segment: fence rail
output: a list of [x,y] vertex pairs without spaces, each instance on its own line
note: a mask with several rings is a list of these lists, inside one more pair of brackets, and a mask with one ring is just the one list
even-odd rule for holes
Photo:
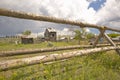
[[[56,18],[54,17],[45,16],[41,15],[37,15],[29,13],[22,12],[10,10],[4,9],[0,9],[0,16],[4,16],[17,18],[26,19],[33,20],[42,21],[51,22],[63,24],[75,25],[81,27],[87,27],[99,29],[100,33],[100,34],[96,40],[93,46],[96,47],[97,44],[99,39],[102,37],[105,37],[109,43],[111,43],[112,46],[103,47],[99,48],[86,49],[75,51],[65,53],[57,54],[58,53],[54,54],[46,55],[33,57],[27,58],[18,59],[5,61],[4,62],[0,62],[0,71],[6,70],[14,68],[23,66],[27,65],[36,64],[41,62],[45,62],[43,63],[48,62],[58,60],[70,58],[76,56],[78,56],[88,54],[99,52],[101,52],[111,50],[116,50],[116,51],[120,56],[120,47],[115,44],[114,43],[109,37],[110,36],[106,36],[108,35],[104,33],[106,31],[104,30],[109,30],[113,31],[120,32],[120,30],[116,29],[114,29],[104,26],[100,26],[92,24],[84,23],[81,22],[68,20]],[[9,54],[9,53],[10,52],[6,53]]]
[[5,16],[17,18],[25,19],[34,20],[41,21],[52,22],[56,23],[67,24],[74,25],[82,27],[87,27],[96,28],[100,30],[109,30],[113,31],[120,32],[120,30],[111,28],[104,26],[100,26],[92,24],[85,23],[81,22],[68,20],[64,19],[57,18],[55,17],[51,17],[47,16],[39,15],[28,13],[17,11],[10,10],[4,9],[0,9],[0,16]]
[[[46,52],[56,51],[67,50],[77,49],[82,48],[93,48],[93,46],[91,45],[73,45],[75,46],[71,46],[57,47],[48,48],[36,49],[32,49],[22,50],[8,51],[0,51],[0,57],[11,56],[18,55],[29,54],[33,54],[34,52],[34,54]],[[110,46],[110,44],[97,44],[96,47],[101,47]],[[120,45],[120,43],[115,43],[118,45]]]
[[8,70],[11,69],[18,68],[24,66],[35,64],[39,63],[43,63],[53,61],[64,59],[66,59],[77,56],[90,54],[93,53],[99,52],[103,51],[101,52],[111,50],[120,49],[120,47],[109,46],[109,47],[95,48],[91,49],[79,50],[70,52],[60,53],[58,55],[58,53],[47,55],[38,56],[34,57],[26,58],[19,59],[9,60],[2,62],[0,62],[0,71]]

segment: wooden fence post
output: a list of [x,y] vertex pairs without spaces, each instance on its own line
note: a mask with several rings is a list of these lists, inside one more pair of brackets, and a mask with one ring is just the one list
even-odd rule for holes
[[103,33],[105,32],[105,28],[103,26],[102,29],[99,29],[100,33],[98,37],[96,39],[93,45],[93,47],[97,47],[96,46],[101,37],[103,37]]
[[[110,38],[105,32],[104,35],[104,36],[106,39],[112,46],[117,47],[118,47]],[[116,49],[116,51],[120,56],[120,50]]]

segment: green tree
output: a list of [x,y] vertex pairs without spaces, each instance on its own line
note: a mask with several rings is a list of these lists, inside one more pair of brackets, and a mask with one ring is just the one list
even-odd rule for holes
[[86,37],[87,35],[87,39],[90,39],[96,36],[92,33],[87,33]]
[[79,30],[75,30],[75,39],[78,40],[78,44],[80,44],[80,40],[82,39],[82,32]]
[[81,28],[81,30],[75,30],[75,39],[78,40],[78,44],[80,44],[80,40],[89,38],[90,37],[94,35],[92,33],[88,33],[86,29],[87,28]]
[[24,35],[30,35],[31,33],[31,31],[29,30],[25,30],[25,31],[21,33]]
[[112,33],[108,34],[109,37],[114,38],[118,36],[120,36],[120,34],[115,33]]

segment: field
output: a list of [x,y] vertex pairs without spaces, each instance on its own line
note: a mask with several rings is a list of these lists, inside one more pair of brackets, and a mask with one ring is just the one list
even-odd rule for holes
[[[37,52],[36,54],[24,54],[18,55],[18,54],[10,56],[2,56],[0,55],[0,80],[119,80],[120,78],[120,56],[113,50],[116,49],[120,49],[120,48],[115,45],[107,35],[103,33],[107,30],[110,30],[118,32],[120,32],[120,30],[114,29],[104,26],[97,25],[75,21],[63,19],[41,15],[32,14],[23,12],[10,10],[4,9],[0,9],[1,16],[5,16],[17,18],[33,20],[42,21],[52,22],[56,23],[73,25],[75,26],[79,26],[83,28],[85,27],[95,28],[99,30],[100,31],[100,35],[98,37],[99,40],[102,35],[102,37],[106,37],[111,44],[115,46],[113,47],[109,47],[89,49],[79,50],[82,49],[80,48],[68,50],[54,51],[41,53]],[[55,48],[61,46],[77,45],[73,42],[74,43],[64,42],[57,42],[51,43],[45,42],[38,44],[30,44],[26,45],[22,44],[15,44],[15,40],[11,39],[7,39],[8,41],[7,40],[8,43],[1,43],[0,41],[0,54],[6,54],[5,52],[9,52],[19,50],[34,49],[39,48],[39,49],[51,47]],[[48,58],[49,56],[53,58],[54,61],[50,62],[46,62],[42,63],[42,59],[43,60],[45,60],[47,57],[47,60],[52,60]],[[25,62],[25,61],[29,63],[33,61],[33,63],[38,61],[40,62],[36,64],[32,64],[28,66]],[[37,57],[32,57],[35,56],[43,55],[45,54],[51,54],[51,55],[41,56],[39,56],[43,58],[39,58],[35,59]],[[91,52],[93,51],[94,53],[95,51],[98,52],[99,50],[99,53],[93,54],[86,54]],[[68,51],[69,52],[75,51],[78,50],[80,51],[76,52],[71,53],[69,57]],[[110,50],[111,48],[111,51],[103,52],[103,50]],[[61,57],[67,57],[67,59],[59,58],[59,56]],[[60,54],[64,52],[68,53],[64,56],[63,55],[65,54]],[[23,63],[24,66],[18,67],[19,66],[20,66],[23,61]],[[80,38],[81,34],[82,36],[84,35],[80,33],[80,37],[78,34],[78,38]],[[58,59],[56,59],[55,55],[57,55],[58,57]],[[80,54],[78,54],[79,53],[84,56],[78,56]],[[6,40],[2,38],[3,42]],[[53,55],[55,53],[60,53],[58,54]],[[37,59],[41,59],[41,63],[39,60]],[[115,51],[119,52],[118,50]],[[9,37],[7,36],[6,36],[7,38]],[[17,67],[15,66],[16,64],[17,66]],[[31,59],[33,60],[28,60]],[[64,60],[59,60],[62,59]],[[24,61],[23,59],[24,57]]]
[[[68,59],[67,59],[60,61],[55,61],[51,63],[51,62],[46,63],[42,63],[28,66],[20,67],[21,68],[12,69],[4,71],[0,71],[0,80],[119,80],[120,78],[120,56],[114,51],[109,51],[105,52],[102,52],[94,54],[82,56],[75,57]],[[37,48],[43,48],[48,47],[47,44],[48,43],[34,44],[29,44],[25,45],[21,44],[17,45],[13,44],[9,44],[1,43],[0,46],[0,51],[13,50]],[[41,53],[37,53],[39,54],[20,55],[18,55],[7,57],[0,57],[0,61],[9,60],[18,58],[29,57],[40,55],[43,54]],[[75,45],[74,43],[70,43],[62,42],[58,43],[56,42],[51,44],[55,45],[53,46],[64,46]],[[60,51],[50,52],[42,53],[44,54],[50,54],[57,53],[70,52],[75,50],[77,49],[72,49],[74,50],[67,50]]]
[[[24,44],[20,44],[16,45],[15,43],[9,43],[1,42],[0,45],[0,51],[4,51],[8,50],[6,51],[11,50],[18,50],[31,49],[40,48],[44,48],[55,47],[64,46],[77,45],[77,42],[75,41],[71,42],[67,42],[69,43],[65,42],[54,42],[50,43],[52,44],[52,46],[47,45],[49,44],[49,42],[43,42],[36,44],[26,44],[28,45]],[[81,43],[83,43],[82,41]]]

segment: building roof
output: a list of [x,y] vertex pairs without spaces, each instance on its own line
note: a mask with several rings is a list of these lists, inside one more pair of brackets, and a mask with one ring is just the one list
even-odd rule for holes
[[37,38],[37,34],[31,33],[33,34],[27,35],[19,34],[18,36],[22,37],[23,38]]
[[115,38],[112,38],[112,40],[120,40],[120,36],[119,36]]
[[56,30],[52,28],[49,28],[45,29],[49,31],[47,32],[56,32]]

